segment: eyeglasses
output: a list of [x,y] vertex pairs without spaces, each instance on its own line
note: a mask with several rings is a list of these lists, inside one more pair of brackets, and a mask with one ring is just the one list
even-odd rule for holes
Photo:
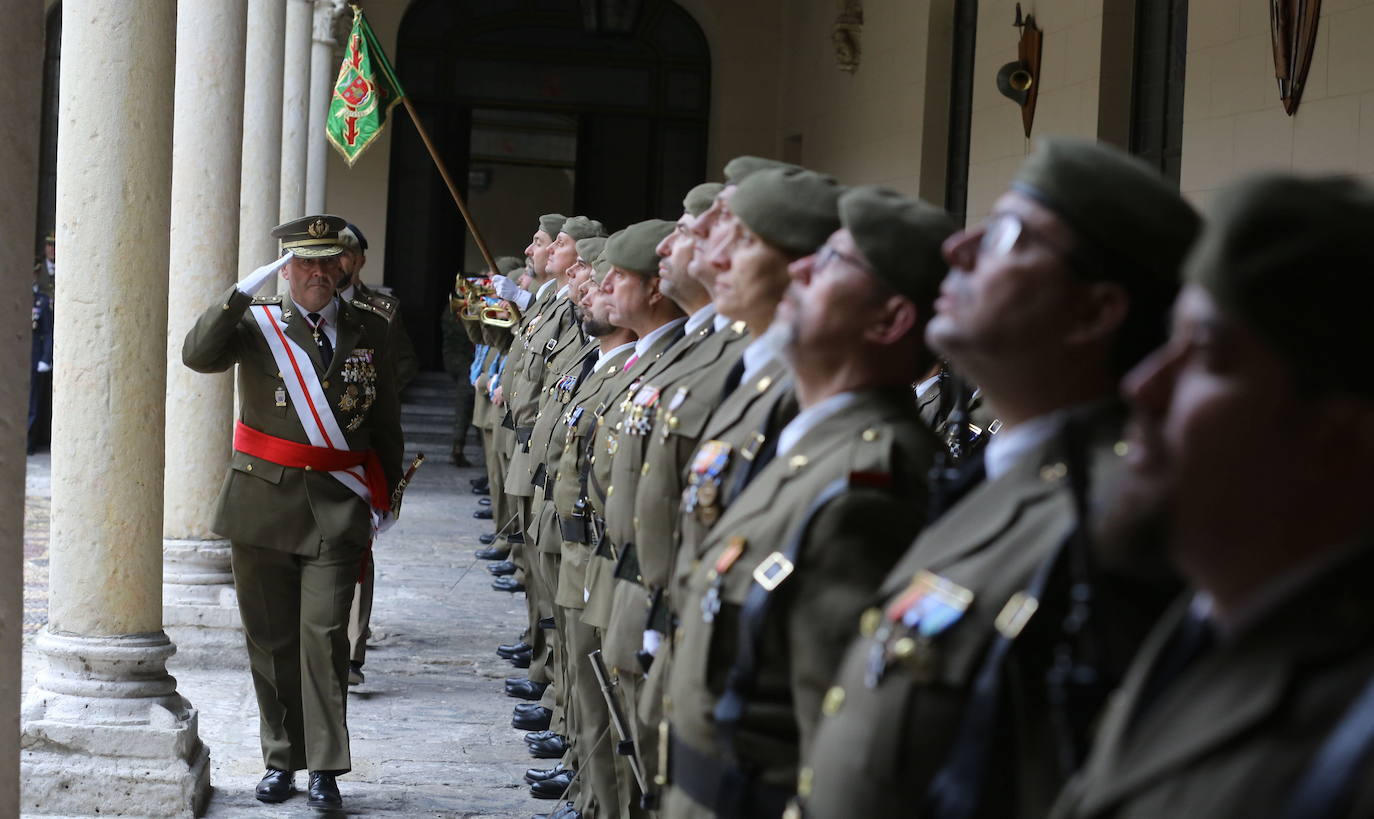
[[819,270],[829,265],[834,260],[838,259],[859,270],[871,273],[871,267],[863,260],[851,254],[845,253],[836,249],[827,242],[817,251],[813,269]]
[[1037,243],[1063,258],[1082,275],[1094,279],[1100,277],[1100,265],[1094,265],[1080,249],[1066,247],[1050,239],[1040,232],[1026,225],[1020,217],[1013,213],[1004,212],[991,215],[984,224],[978,253],[996,257],[1004,257],[1010,254],[1022,239]]

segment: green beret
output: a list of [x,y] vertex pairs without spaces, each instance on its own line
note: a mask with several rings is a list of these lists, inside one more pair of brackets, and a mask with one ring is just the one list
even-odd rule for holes
[[768,159],[755,156],[745,155],[730,160],[724,167],[725,185],[739,185],[743,180],[757,171],[769,169],[782,168],[800,170],[800,166],[776,160]]
[[773,168],[753,173],[739,186],[730,202],[730,208],[747,227],[770,245],[795,256],[806,255],[816,250],[839,226],[837,201],[843,189],[832,177],[799,168]]
[[559,232],[567,234],[575,240],[605,236],[605,230],[600,222],[583,216],[575,216],[566,219],[557,232],[550,234],[555,237]]
[[838,204],[840,223],[848,230],[876,277],[916,304],[926,319],[949,267],[942,255],[942,244],[957,228],[945,210],[878,185],[850,188],[840,196]]
[[556,237],[563,225],[567,221],[567,217],[561,214],[553,213],[544,215],[539,218],[539,229],[548,234],[551,239]]
[[497,272],[503,275],[507,275],[514,270],[518,270],[524,267],[525,263],[523,259],[512,256],[503,256],[496,259]]
[[588,238],[577,240],[575,244],[578,258],[585,262],[590,263],[597,259],[601,254],[608,239],[601,237],[594,236]]
[[1106,256],[1105,278],[1116,279],[1135,273],[1176,283],[1183,259],[1201,227],[1197,213],[1160,174],[1141,161],[1113,147],[1080,139],[1057,137],[1042,140],[1020,168],[1010,187],[1040,202],[1064,220],[1081,240],[1083,253],[1089,258]]
[[1207,289],[1222,309],[1241,318],[1295,365],[1302,381],[1319,391],[1335,391],[1374,397],[1374,372],[1368,365],[1374,349],[1374,326],[1368,315],[1374,294],[1374,188],[1351,177],[1304,178],[1266,173],[1241,182],[1218,195],[1201,238],[1184,266],[1186,279]]
[[608,239],[604,252],[606,258],[614,267],[648,276],[657,276],[659,263],[656,247],[676,226],[675,222],[655,219],[634,223]]
[[724,185],[720,183],[703,183],[694,187],[688,192],[683,201],[683,211],[694,217],[699,216],[711,206],[718,193],[723,189]]
[[[591,278],[593,282],[599,286],[603,283],[611,268],[611,263],[606,255],[604,246],[601,254],[592,262],[593,272]],[[605,242],[609,245],[610,241],[615,241],[620,236],[625,233],[625,228],[612,234]]]

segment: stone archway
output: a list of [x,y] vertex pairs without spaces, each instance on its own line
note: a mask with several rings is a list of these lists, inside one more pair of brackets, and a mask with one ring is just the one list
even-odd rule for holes
[[[466,196],[480,200],[485,190],[503,180],[522,179],[484,212],[474,203],[474,219],[493,223],[492,254],[520,253],[538,213],[562,209],[599,218],[612,229],[649,217],[677,218],[683,193],[705,177],[711,60],[707,40],[693,17],[671,0],[524,0],[498,3],[481,0],[416,0],[402,21],[396,48],[397,72]],[[386,264],[387,282],[403,300],[406,322],[424,367],[438,366],[437,317],[456,271],[477,267],[461,220],[408,118],[397,116],[392,144]],[[512,211],[524,227],[517,234],[500,228],[502,214]],[[518,200],[514,209],[496,204]]]

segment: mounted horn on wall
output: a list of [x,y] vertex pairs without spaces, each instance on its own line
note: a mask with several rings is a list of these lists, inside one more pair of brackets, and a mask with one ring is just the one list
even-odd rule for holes
[[1317,0],[1269,0],[1271,16],[1271,35],[1274,54],[1275,72],[1281,101],[1287,114],[1293,116],[1299,105],[1315,47],[1321,1]]
[[1021,4],[1017,2],[1014,26],[1020,30],[1018,46],[1018,59],[1002,66],[997,75],[996,82],[999,92],[1017,104],[1021,109],[1025,137],[1030,138],[1039,87],[1043,36],[1032,15],[1022,15]]

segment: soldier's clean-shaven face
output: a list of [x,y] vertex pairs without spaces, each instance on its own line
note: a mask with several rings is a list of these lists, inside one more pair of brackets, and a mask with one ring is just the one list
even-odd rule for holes
[[695,243],[692,229],[697,219],[685,211],[679,218],[675,227],[657,246],[656,251],[660,259],[659,266],[659,288],[666,296],[677,301],[683,298],[690,298],[695,289],[700,289],[704,286],[688,275],[688,267],[693,257]]
[[535,231],[531,242],[527,247],[524,252],[534,276],[542,279],[545,275],[547,267],[548,256],[553,239],[543,229]]
[[568,296],[573,302],[576,320],[581,321],[583,310],[581,303],[581,296],[593,271],[591,266],[579,257],[568,271],[568,283],[569,291]]
[[291,296],[297,305],[310,312],[316,312],[326,306],[333,297],[342,270],[338,256],[319,258],[303,258],[293,257],[284,268],[282,275],[288,282]]
[[577,253],[573,237],[561,231],[550,246],[546,268],[548,275],[554,278],[564,277],[569,269],[577,261]]
[[927,344],[967,372],[986,371],[985,363],[1011,364],[1019,354],[1029,351],[1039,354],[1061,347],[1071,317],[1080,309],[1084,290],[1070,269],[1066,252],[1075,242],[1072,230],[1048,209],[1021,193],[1011,192],[999,199],[987,221],[954,235],[944,242],[943,253],[952,268],[943,281],[933,316],[926,329]]
[[773,314],[789,283],[788,266],[791,260],[784,252],[769,244],[739,221],[735,220],[734,227],[735,239],[729,243],[728,262],[723,269],[713,256],[712,263],[720,271],[715,284],[715,299],[718,312],[733,320],[744,321],[752,326],[765,326],[771,322]]
[[608,296],[609,320],[618,327],[633,327],[640,323],[651,310],[653,300],[663,296],[657,292],[656,279],[613,266],[602,287]]
[[714,295],[715,283],[719,270],[708,261],[713,251],[732,238],[735,219],[728,205],[738,186],[728,185],[720,191],[710,207],[700,215],[692,225],[691,232],[695,239],[692,257],[689,262],[687,272]]

